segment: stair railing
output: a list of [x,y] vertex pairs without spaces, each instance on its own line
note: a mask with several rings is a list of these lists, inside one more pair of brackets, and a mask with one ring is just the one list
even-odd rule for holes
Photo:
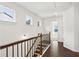
[[[11,43],[6,45],[0,46],[0,50],[1,50],[5,49],[6,51],[6,55],[5,53],[6,57],[9,57],[9,52],[9,48],[11,47],[12,49],[11,53],[12,51],[11,55],[13,56],[10,56],[11,57],[15,57],[15,47],[15,45],[17,49],[16,50],[17,50],[16,55],[16,57],[33,57],[31,56],[34,54],[36,47],[35,45],[37,45],[39,40],[41,42],[40,45],[41,43],[40,50],[41,50],[40,55],[42,55],[43,50],[42,52],[42,38],[43,34],[41,33],[39,34],[37,34],[39,35],[31,38],[18,41]],[[49,42],[50,40],[50,32],[49,34]]]
[[[8,57],[9,57],[9,52],[9,48],[11,47],[12,49],[11,50],[11,54],[10,55],[13,55],[11,56],[10,57],[14,57],[15,55],[14,56],[15,52],[14,49],[15,51],[15,45],[17,48],[17,55],[16,53],[17,56],[16,57],[26,57],[26,56],[29,52],[30,49],[35,47],[33,47],[33,46],[36,41],[40,36],[35,36],[37,37],[33,37],[31,38],[18,41],[8,44],[1,46],[0,47],[0,51],[5,50],[3,49],[7,50],[4,52],[6,53],[5,56]],[[30,57],[31,55],[34,51],[33,49],[31,53],[30,52]],[[32,46],[32,47],[31,48],[31,46]],[[27,51],[26,52],[26,50],[27,50]],[[19,52],[20,52],[20,53],[19,54]]]
[[[33,48],[35,43],[36,43],[37,39],[36,37],[36,39],[30,48],[26,56],[27,58],[30,53],[32,49]],[[32,54],[33,54],[33,53],[32,52]]]

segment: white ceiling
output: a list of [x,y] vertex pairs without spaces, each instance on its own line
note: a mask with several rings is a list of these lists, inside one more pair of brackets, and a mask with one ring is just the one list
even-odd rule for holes
[[46,17],[50,17],[54,15],[56,13],[60,13],[66,10],[72,6],[72,3],[70,2],[19,2],[16,4],[20,4],[19,5],[23,6],[23,7],[28,9],[34,13],[35,13],[41,17],[45,18]]

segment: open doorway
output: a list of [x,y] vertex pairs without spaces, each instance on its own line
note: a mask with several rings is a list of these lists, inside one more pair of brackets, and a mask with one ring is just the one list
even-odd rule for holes
[[52,24],[52,38],[54,41],[58,41],[58,30],[59,32],[58,25],[58,21],[53,21]]

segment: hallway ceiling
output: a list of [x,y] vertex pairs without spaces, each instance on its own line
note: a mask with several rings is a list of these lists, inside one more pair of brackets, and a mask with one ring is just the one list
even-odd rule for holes
[[29,10],[34,13],[41,17],[45,18],[46,17],[50,17],[56,14],[57,13],[61,14],[62,12],[66,10],[72,6],[72,3],[70,2],[20,2],[16,3],[18,4]]

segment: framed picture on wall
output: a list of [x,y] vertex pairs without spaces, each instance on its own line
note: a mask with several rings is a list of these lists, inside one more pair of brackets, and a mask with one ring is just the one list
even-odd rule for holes
[[15,10],[11,8],[4,6],[5,5],[0,5],[0,21],[4,21],[11,22],[16,22],[15,15]]
[[26,16],[26,24],[28,25],[32,25],[32,17],[30,16]]
[[37,21],[37,26],[40,27],[41,25],[41,21]]

